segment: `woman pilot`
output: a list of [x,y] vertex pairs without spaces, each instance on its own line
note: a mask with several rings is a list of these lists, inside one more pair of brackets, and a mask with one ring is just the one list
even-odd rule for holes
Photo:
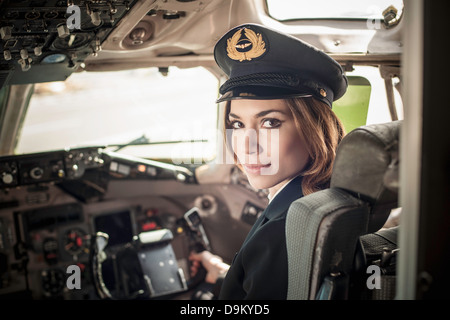
[[332,110],[332,103],[343,95],[347,88],[347,80],[340,65],[325,53],[292,36],[255,24],[244,24],[231,29],[218,41],[214,49],[216,62],[229,78],[220,88],[221,96],[217,102],[226,102],[225,124],[227,143],[236,163],[245,173],[249,182],[255,189],[269,189],[269,204],[253,226],[230,266],[224,263],[221,258],[207,251],[191,254],[192,265],[191,273],[195,275],[201,263],[207,271],[206,282],[217,286],[221,282],[219,299],[286,299],[288,275],[285,229],[286,213],[291,203],[301,197],[328,187],[334,160],[336,147],[344,136],[343,126]]

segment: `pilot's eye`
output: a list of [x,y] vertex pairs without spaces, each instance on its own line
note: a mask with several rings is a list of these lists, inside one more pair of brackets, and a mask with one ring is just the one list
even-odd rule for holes
[[235,129],[239,129],[244,127],[242,123],[239,121],[231,121],[230,125],[231,127],[231,128]]
[[283,122],[277,119],[264,119],[262,122],[262,127],[267,129],[278,128],[281,124]]

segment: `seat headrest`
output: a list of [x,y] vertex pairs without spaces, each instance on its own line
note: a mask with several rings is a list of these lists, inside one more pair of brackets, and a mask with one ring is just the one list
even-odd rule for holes
[[402,120],[383,124],[376,124],[360,127],[347,134],[341,142],[338,147],[330,185],[347,191],[370,204],[371,210],[369,219],[368,232],[375,232],[381,228],[389,216],[391,209],[398,207],[398,162],[399,133]]

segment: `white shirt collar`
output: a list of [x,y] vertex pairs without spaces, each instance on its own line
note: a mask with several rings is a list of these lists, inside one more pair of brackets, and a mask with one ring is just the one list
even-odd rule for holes
[[285,187],[286,186],[293,180],[298,176],[296,176],[292,178],[286,182],[283,186],[279,188],[277,192],[271,197],[270,194],[268,195],[269,203],[282,191]]

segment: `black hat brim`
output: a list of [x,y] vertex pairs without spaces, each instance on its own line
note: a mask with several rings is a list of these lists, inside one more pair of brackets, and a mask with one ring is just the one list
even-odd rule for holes
[[228,101],[241,99],[260,100],[270,100],[283,99],[296,98],[311,97],[312,95],[306,91],[302,92],[281,88],[277,88],[266,86],[245,86],[232,89],[226,92],[222,95],[215,101],[218,103]]

